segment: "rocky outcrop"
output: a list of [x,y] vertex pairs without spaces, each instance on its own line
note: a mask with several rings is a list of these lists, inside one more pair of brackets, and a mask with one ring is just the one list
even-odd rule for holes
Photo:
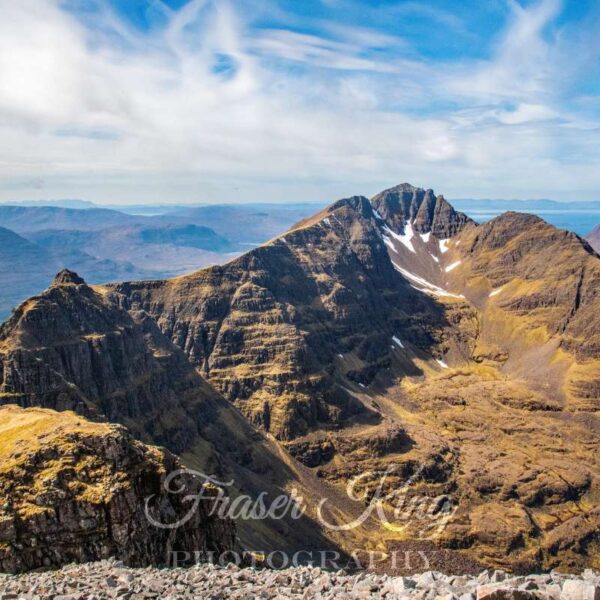
[[468,225],[474,225],[474,221],[464,214],[457,211],[441,196],[435,196],[433,190],[417,188],[407,183],[403,183],[378,194],[371,199],[372,205],[395,232],[403,234],[407,223],[411,222],[416,232],[424,234],[430,232],[438,238],[443,239],[453,237]]
[[154,322],[141,312],[129,313],[118,308],[74,273],[65,270],[59,273],[48,290],[22,304],[0,330],[0,403],[15,403],[25,406],[38,406],[59,410],[73,410],[87,417],[123,423],[142,439],[166,446],[179,453],[190,446],[201,428],[210,423],[219,403],[218,397],[191,368],[182,352],[161,334]]
[[[219,553],[235,548],[235,534],[232,522],[209,514],[213,506],[209,489],[204,489],[197,510],[191,511],[182,494],[166,492],[165,476],[181,468],[179,461],[166,450],[148,446],[136,441],[123,427],[89,422],[68,412],[58,413],[44,409],[22,409],[13,405],[0,407],[0,572],[16,572],[115,557],[132,566],[170,564],[173,551],[194,549]],[[181,485],[190,494],[199,494],[202,483],[183,473],[170,486],[171,490]],[[150,498],[148,513],[156,522],[168,524],[181,519],[182,525],[175,529],[157,527],[148,518],[144,508]]]

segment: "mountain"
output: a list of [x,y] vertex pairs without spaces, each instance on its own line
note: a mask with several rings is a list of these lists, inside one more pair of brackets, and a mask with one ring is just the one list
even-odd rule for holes
[[12,308],[25,299],[43,289],[51,282],[56,272],[68,265],[95,281],[108,281],[126,277],[140,277],[145,275],[143,270],[134,268],[130,263],[95,258],[75,248],[69,250],[58,244],[52,249],[38,245],[5,228],[0,227],[0,318],[7,318]]
[[[92,421],[118,423],[125,426],[138,440],[165,447],[181,456],[186,466],[225,481],[230,479],[235,483],[225,491],[235,497],[242,493],[255,500],[262,493],[266,500],[287,494],[290,480],[308,496],[315,494],[308,489],[318,484],[315,476],[298,473],[296,467],[285,462],[273,443],[250,426],[237,410],[206,382],[188,361],[183,352],[162,334],[152,319],[142,311],[125,311],[122,307],[126,299],[113,291],[88,286],[76,273],[63,269],[45,292],[24,302],[0,329],[0,403],[65,411],[71,410]],[[262,521],[260,530],[251,529],[248,522],[239,522],[238,534],[244,546],[264,550],[274,547],[302,549],[308,544],[321,548],[334,548],[334,542],[315,529],[310,518],[290,521],[290,518]],[[52,565],[64,563],[58,555]]]
[[424,234],[431,233],[440,239],[452,237],[462,230],[465,226],[474,222],[464,214],[458,212],[441,196],[435,196],[433,190],[424,190],[405,183],[377,194],[371,201],[373,206],[383,221],[394,226],[398,233],[405,234],[405,227],[412,226],[417,233]]
[[217,234],[211,228],[192,224],[182,226],[172,225],[160,228],[156,227],[152,228],[148,227],[138,229],[140,238],[146,243],[163,244],[171,244],[219,252],[231,250],[228,240]]
[[86,230],[97,230],[118,225],[129,225],[139,223],[143,217],[138,217],[113,210],[98,208],[78,209],[49,206],[22,206],[0,205],[0,225],[21,234],[44,229]]
[[[432,496],[455,490],[460,510],[438,540],[449,548],[463,548],[488,564],[514,569],[596,564],[584,554],[598,543],[594,532],[599,516],[592,503],[598,494],[597,463],[592,450],[599,441],[595,415],[598,377],[597,312],[598,258],[580,237],[557,229],[532,216],[508,213],[480,227],[454,209],[439,195],[404,184],[368,199],[359,197],[340,201],[265,245],[225,265],[166,282],[116,284],[115,289],[129,299],[128,308],[145,310],[217,388],[253,422],[275,435],[290,454],[332,484],[343,484],[359,473],[395,465],[399,472],[412,473],[419,464],[428,466],[423,488]],[[571,453],[555,452],[556,440]],[[588,340],[581,337],[586,322]]]
[[[136,225],[112,227],[94,231],[70,230],[42,230],[26,234],[29,240],[53,252],[78,252],[83,251],[102,260],[118,261],[124,257],[141,273],[140,278],[158,278],[178,275],[201,267],[226,261],[236,246],[209,228],[195,225],[173,225],[168,223],[161,226]],[[118,277],[103,277],[90,273],[85,278],[95,282],[118,281]]]
[[586,239],[591,246],[593,247],[596,252],[600,253],[600,225],[594,228],[586,237]]
[[[165,444],[190,464],[201,459],[236,477],[241,489],[298,484],[312,506],[327,497],[343,520],[353,513],[343,490],[358,476],[355,492],[370,499],[378,488],[385,494],[384,507],[391,516],[396,502],[433,503],[429,522],[418,512],[398,523],[384,524],[375,517],[348,533],[335,536],[309,511],[310,524],[279,530],[242,522],[242,535],[288,548],[303,535],[314,544],[329,542],[350,553],[353,548],[410,549],[423,540],[470,559],[515,571],[599,567],[598,399],[600,388],[600,261],[587,242],[573,233],[559,230],[535,216],[508,212],[480,226],[432,191],[402,184],[369,199],[359,196],[340,200],[261,246],[226,263],[173,279],[88,286],[72,273],[63,273],[49,290],[23,304],[0,331],[2,394],[13,403],[59,409],[74,408],[87,416],[123,423],[144,441]],[[436,521],[444,497],[453,508],[443,522]]]
[[98,205],[91,201],[79,199],[54,199],[52,200],[23,200],[16,202],[7,204],[12,206],[35,207],[54,207],[72,209],[82,209],[99,208]]
[[252,203],[248,204],[214,205],[184,208],[165,214],[163,218],[177,220],[209,227],[217,233],[237,245],[237,249],[244,251],[265,242],[291,227],[296,222],[311,215],[322,206],[314,204],[296,204],[292,203],[270,204]]
[[[175,516],[182,518],[190,511],[180,496],[166,493],[164,486],[166,474],[182,467],[177,459],[165,450],[138,443],[123,427],[89,422],[71,413],[32,408],[24,409],[13,405],[0,407],[0,495],[7,500],[0,509],[0,572],[14,572],[44,568],[50,565],[97,560],[115,557],[131,565],[167,562],[173,549],[190,546],[201,551],[223,552],[235,548],[235,531],[231,521],[210,518],[209,514],[212,504],[210,499],[202,499],[190,519],[175,531],[153,527],[144,514],[145,497],[155,496],[153,517],[166,523]],[[179,484],[185,483],[190,492],[200,493],[200,483],[183,475]]]
[[338,384],[334,372],[340,356],[357,351],[356,359],[339,365],[352,366],[352,377],[356,382],[368,384],[379,369],[387,367],[389,360],[388,343],[396,331],[405,330],[425,350],[434,345],[435,328],[444,321],[443,309],[428,297],[418,293],[401,277],[397,277],[380,234],[371,204],[362,196],[341,201],[270,242],[228,263],[173,280],[115,285],[113,289],[130,299],[127,309],[146,311],[214,385],[252,421],[283,440],[305,433],[319,423],[339,424],[351,418],[373,419],[373,412],[359,403]]

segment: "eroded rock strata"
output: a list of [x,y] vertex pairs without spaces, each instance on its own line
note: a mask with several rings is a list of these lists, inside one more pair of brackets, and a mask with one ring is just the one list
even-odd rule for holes
[[[181,468],[181,463],[168,451],[137,442],[122,426],[92,423],[71,413],[36,408],[26,409],[11,405],[0,409],[0,572],[14,572],[117,557],[129,565],[169,564],[173,552],[185,547],[220,553],[235,548],[235,532],[233,522],[208,515],[213,505],[209,499],[203,499],[186,521],[189,509],[181,494],[168,494],[163,484],[167,474]],[[151,518],[166,524],[179,520],[185,521],[180,528],[170,529],[153,526],[145,514],[146,500],[153,497],[149,507]],[[182,474],[174,484],[184,486],[190,494],[200,494],[200,483]],[[211,490],[203,490],[203,496],[208,496]]]

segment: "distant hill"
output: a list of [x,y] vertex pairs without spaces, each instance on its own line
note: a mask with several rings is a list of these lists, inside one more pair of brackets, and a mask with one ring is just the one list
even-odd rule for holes
[[276,236],[288,229],[295,223],[319,210],[322,206],[314,204],[261,204],[213,205],[178,209],[165,215],[166,218],[175,218],[186,222],[209,227],[219,234],[246,251],[248,247],[263,243]]
[[99,207],[95,203],[87,200],[75,199],[54,199],[50,200],[25,200],[7,203],[11,205],[31,207],[55,207],[77,209],[86,209]]
[[68,265],[87,275],[94,282],[105,282],[123,278],[143,278],[148,274],[127,261],[116,261],[105,259],[99,259],[80,250],[57,247],[51,249],[42,247],[6,228],[0,226],[0,319],[5,319],[10,313],[11,309],[26,298],[46,288],[58,271]]
[[118,225],[130,225],[140,222],[140,218],[120,212],[101,208],[77,209],[43,206],[26,206],[0,205],[0,225],[8,228],[18,233],[37,231],[43,229],[96,230]]

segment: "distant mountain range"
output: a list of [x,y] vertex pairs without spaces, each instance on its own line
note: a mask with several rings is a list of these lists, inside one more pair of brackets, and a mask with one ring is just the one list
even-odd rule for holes
[[[203,266],[225,262],[234,256],[269,239],[315,210],[313,204],[297,204],[285,206],[263,204],[238,206],[168,207],[169,211],[162,214],[153,214],[154,207],[146,207],[149,214],[131,214],[113,209],[97,207],[88,201],[55,201],[56,206],[47,206],[33,202],[14,205],[0,205],[0,225],[4,242],[0,247],[0,318],[6,318],[14,306],[27,297],[46,288],[56,272],[62,268],[69,268],[81,273],[91,284],[127,279],[154,279],[180,275]],[[75,209],[59,205],[60,203],[79,206]]]
[[[234,203],[226,204],[196,204],[192,203],[184,204],[171,203],[139,204],[100,204],[88,200],[76,199],[54,199],[50,200],[25,200],[0,203],[0,205],[27,206],[43,206],[82,209],[93,208],[104,208],[132,214],[164,214],[184,210],[228,206],[233,208],[241,206],[256,209],[270,210],[276,207],[285,210],[293,210],[302,209],[307,206],[312,207],[324,206],[325,202],[277,203],[254,202],[239,204]],[[520,211],[562,209],[584,210],[589,209],[600,210],[600,201],[579,201],[575,200],[563,201],[542,198],[532,199],[453,198],[448,200],[456,207],[467,207],[472,210],[516,210]]]

